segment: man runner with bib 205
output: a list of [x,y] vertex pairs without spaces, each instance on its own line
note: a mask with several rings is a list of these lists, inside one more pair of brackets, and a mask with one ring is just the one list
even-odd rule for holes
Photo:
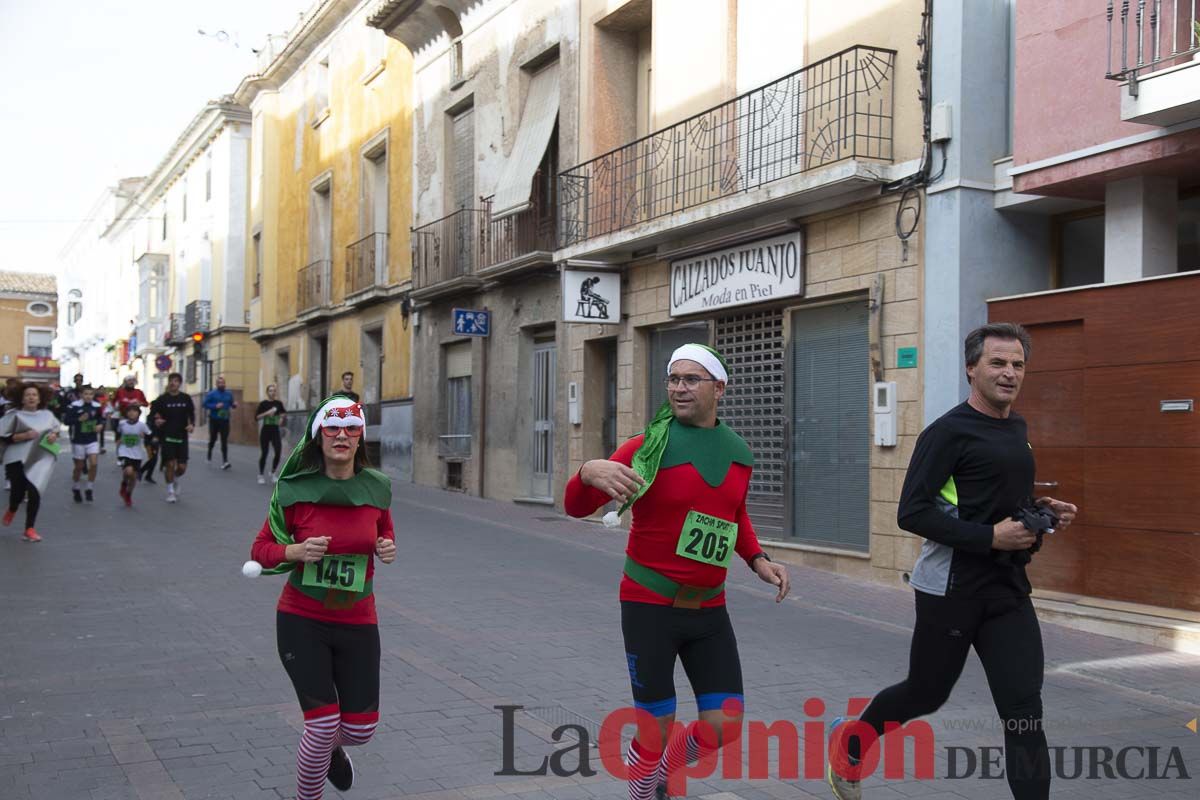
[[[633,510],[620,596],[626,659],[636,708],[651,714],[658,724],[653,731],[640,728],[626,755],[630,800],[644,800],[681,793],[686,780],[683,767],[716,750],[728,732],[740,731],[744,704],[742,674],[735,636],[725,606],[725,577],[735,554],[764,581],[778,587],[777,603],[790,591],[787,569],[772,562],[759,545],[745,505],[754,459],[745,441],[717,418],[717,406],[729,378],[725,360],[707,345],[687,344],[674,351],[667,367],[668,398],[645,431],[626,442],[607,460],[588,460],[566,486],[565,509],[571,516],[584,517],[614,499]],[[681,659],[696,697],[700,719],[683,728],[675,726],[676,698],[673,676],[676,658]]]

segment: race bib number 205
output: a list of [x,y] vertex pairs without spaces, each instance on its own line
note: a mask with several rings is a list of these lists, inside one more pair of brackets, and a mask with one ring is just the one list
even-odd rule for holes
[[676,552],[679,556],[719,567],[728,567],[731,559],[736,541],[738,527],[737,523],[692,510],[687,516],[681,530]]

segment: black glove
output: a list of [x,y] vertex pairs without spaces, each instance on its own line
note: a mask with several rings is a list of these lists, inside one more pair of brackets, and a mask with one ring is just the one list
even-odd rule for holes
[[1032,499],[1027,499],[1012,516],[1012,520],[1020,522],[1030,531],[1036,534],[1036,542],[1029,549],[1016,551],[994,551],[993,555],[997,563],[1010,566],[1021,566],[1031,562],[1033,554],[1040,550],[1045,532],[1058,528],[1059,518],[1049,508],[1036,505]]

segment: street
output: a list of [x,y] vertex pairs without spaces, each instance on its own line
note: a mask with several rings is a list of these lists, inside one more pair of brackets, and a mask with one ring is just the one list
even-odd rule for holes
[[[271,487],[255,484],[256,449],[234,446],[229,472],[204,462],[203,447],[196,442],[178,506],[165,504],[163,486],[139,485],[132,510],[121,507],[112,452],[102,457],[94,505],[70,502],[70,460],[61,457],[37,525],[43,543],[22,543],[18,524],[0,532],[0,575],[5,609],[0,666],[0,799],[160,800],[292,798],[301,715],[275,650],[274,615],[281,577],[243,578],[239,571],[265,515]],[[574,722],[593,735],[606,714],[630,703],[616,592],[626,532],[562,518],[552,508],[514,505],[395,482],[393,507],[400,556],[390,568],[379,564],[375,582],[383,647],[381,721],[375,740],[352,751],[359,777],[347,797],[446,800],[497,797],[531,800],[626,796],[625,783],[606,774],[597,750],[590,751],[594,776],[495,775],[503,769],[503,704],[524,706],[513,714],[513,767],[527,773],[572,740],[553,741],[555,727]],[[911,593],[809,569],[792,568],[793,597],[776,606],[772,590],[734,561],[728,602],[740,643],[749,719],[827,722],[845,712],[847,697],[865,697],[904,676],[912,614]],[[1129,748],[1125,773],[1145,772],[1141,778],[1095,776],[1054,780],[1053,798],[1125,798],[1144,795],[1196,798],[1200,737],[1184,726],[1200,712],[1199,658],[1044,624],[1046,726],[1051,746]],[[869,799],[1009,797],[1005,780],[974,775],[948,780],[947,745],[977,749],[1003,743],[982,671],[974,655],[948,704],[929,720],[937,739],[935,780],[868,778],[863,793]],[[773,758],[769,778],[691,780],[688,795],[716,800],[829,797],[823,780],[779,780]],[[681,669],[677,671],[681,720],[696,717]],[[810,697],[824,701],[823,714],[805,714]],[[579,762],[575,751],[561,760],[570,769]]]

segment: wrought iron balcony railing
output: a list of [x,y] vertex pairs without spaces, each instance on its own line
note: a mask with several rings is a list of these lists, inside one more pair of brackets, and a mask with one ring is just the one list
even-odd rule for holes
[[412,271],[413,289],[418,290],[455,279],[474,275],[487,256],[487,244],[489,213],[486,209],[467,209],[463,208],[438,220],[413,229],[412,254],[413,260]]
[[556,249],[556,226],[552,208],[546,208],[547,202],[535,191],[530,208],[500,219],[491,219],[492,198],[485,199],[485,209],[488,213],[487,255],[484,266],[488,267],[505,263],[535,252],[548,252]]
[[173,312],[168,315],[168,321],[165,333],[165,343],[173,345],[183,343],[189,338],[189,333],[187,329],[185,314],[177,312]]
[[893,80],[896,51],[858,45],[805,67],[789,75],[559,174],[559,246],[564,247],[750,190],[765,184],[853,157],[889,161],[893,158]]
[[1123,0],[1119,3],[1108,0],[1106,9],[1107,31],[1107,71],[1105,77],[1112,80],[1129,81],[1135,86],[1140,72],[1174,65],[1200,51],[1200,27],[1198,23],[1200,0]]
[[186,335],[198,332],[208,332],[211,328],[211,300],[195,300],[186,304],[184,313],[185,323],[187,328]]
[[346,294],[350,295],[365,291],[375,287],[387,286],[388,280],[387,247],[388,237],[386,233],[376,232],[365,237],[347,247],[346,274]]
[[302,313],[329,306],[331,302],[331,260],[318,260],[302,268],[298,273],[297,304],[297,313]]

